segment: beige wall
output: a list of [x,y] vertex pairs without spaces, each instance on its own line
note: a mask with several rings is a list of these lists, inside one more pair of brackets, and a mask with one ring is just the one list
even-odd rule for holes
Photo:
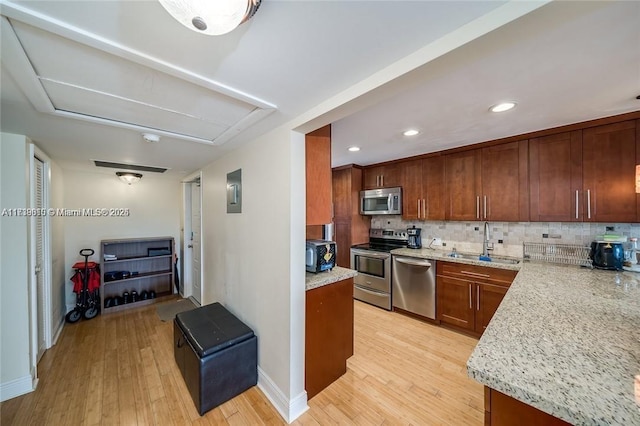
[[[234,151],[203,169],[202,184],[203,249],[204,253],[203,305],[218,301],[253,328],[258,338],[258,347],[260,375],[259,383],[285,418],[294,418],[301,407],[306,408],[306,394],[304,390],[304,217],[305,210],[304,181],[304,137],[282,127]],[[242,214],[226,214],[226,174],[242,168]]]
[[[28,231],[28,221],[26,216],[10,216],[2,215],[0,219],[0,391],[0,401],[31,390],[29,314]],[[27,140],[24,136],[2,133],[0,137],[0,209],[23,208],[28,207],[28,187]]]
[[72,264],[83,259],[78,253],[83,248],[92,248],[96,253],[92,259],[99,262],[100,248],[100,241],[104,239],[169,236],[179,243],[180,231],[181,199],[181,184],[176,180],[158,176],[149,173],[145,174],[140,182],[130,185],[123,183],[113,173],[74,171],[76,170],[63,170],[64,184],[63,205],[52,205],[53,208],[78,209],[87,208],[128,208],[131,214],[127,217],[64,217],[64,241],[65,261],[64,272],[66,276],[66,309],[70,310],[75,304],[75,298],[68,278],[72,275]]
[[[66,313],[66,307],[65,303],[66,297],[65,292],[67,287],[68,277],[68,273],[65,267],[64,217],[52,216],[50,220],[51,244],[51,303],[52,333],[54,338],[58,335],[64,324],[64,317]],[[64,205],[64,195],[63,172],[61,168],[54,163],[50,161],[50,187],[49,206],[60,206]]]

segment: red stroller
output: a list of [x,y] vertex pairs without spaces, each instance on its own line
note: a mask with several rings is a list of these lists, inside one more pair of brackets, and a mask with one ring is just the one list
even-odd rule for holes
[[100,307],[100,298],[99,294],[100,278],[99,265],[95,262],[89,262],[87,259],[95,253],[93,249],[83,249],[78,253],[85,258],[84,262],[77,262],[72,266],[76,271],[71,280],[74,284],[73,290],[76,294],[76,307],[66,315],[66,321],[70,323],[76,323],[83,315],[85,319],[92,319],[99,313]]

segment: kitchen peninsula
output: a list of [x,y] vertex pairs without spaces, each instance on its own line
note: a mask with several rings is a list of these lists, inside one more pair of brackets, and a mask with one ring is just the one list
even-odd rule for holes
[[[640,425],[640,408],[634,400],[634,376],[640,373],[640,277],[637,273],[592,270],[571,266],[524,263],[508,292],[467,363],[469,376],[485,385],[485,425],[498,426],[512,423],[519,417],[509,417],[506,408],[514,399],[572,424],[589,425]],[[523,416],[522,411],[516,409],[515,416]],[[507,405],[496,405],[505,401],[506,394]]]
[[354,322],[353,299],[353,277],[357,275],[357,271],[336,266],[332,270],[318,273],[306,273],[305,364],[305,388],[309,400],[336,380],[346,372],[346,360],[353,355],[353,338]]

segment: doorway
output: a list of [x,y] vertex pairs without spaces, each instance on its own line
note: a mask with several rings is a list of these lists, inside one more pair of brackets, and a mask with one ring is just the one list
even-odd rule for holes
[[31,211],[39,213],[31,216],[29,225],[30,239],[30,288],[31,350],[31,360],[34,370],[44,353],[52,344],[52,297],[50,237],[50,219],[46,212],[50,205],[50,159],[33,144],[30,147],[30,201]]
[[201,305],[202,297],[202,246],[201,242],[202,230],[201,204],[202,200],[202,182],[200,172],[185,182],[183,187],[184,209],[183,257],[183,278],[181,291],[184,297],[190,297],[196,304]]

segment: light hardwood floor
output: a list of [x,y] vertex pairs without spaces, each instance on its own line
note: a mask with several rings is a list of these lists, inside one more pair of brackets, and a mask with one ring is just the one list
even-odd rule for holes
[[[234,425],[285,424],[260,390],[255,387],[200,417],[195,408],[173,359],[172,323],[159,321],[154,306],[107,315],[65,326],[57,345],[45,353],[38,367],[40,379],[36,392],[1,403],[1,425]],[[409,425],[483,425],[483,387],[466,376],[465,364],[477,340],[457,333],[355,301],[355,355],[349,359],[347,373],[309,402],[310,409],[293,424],[300,425],[353,424],[362,425],[402,424]]]

